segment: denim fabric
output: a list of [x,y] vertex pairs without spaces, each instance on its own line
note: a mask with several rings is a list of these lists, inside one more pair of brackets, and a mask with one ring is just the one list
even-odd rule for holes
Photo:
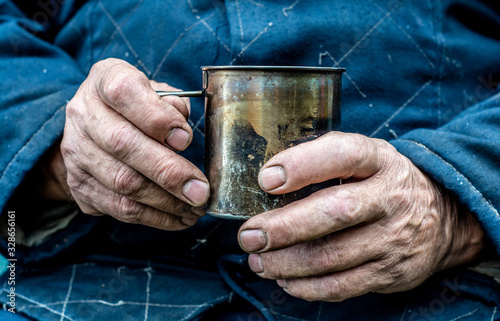
[[0,319],[4,321],[27,321],[31,320],[31,319],[21,314],[14,314],[10,312],[6,311],[0,310]]
[[[27,221],[41,210],[36,201],[14,201],[13,195],[29,171],[61,134],[64,126],[64,108],[94,63],[108,57],[125,59],[151,78],[188,90],[201,88],[201,65],[285,65],[340,66],[348,68],[343,79],[342,130],[388,140],[402,153],[458,197],[477,216],[495,248],[500,252],[500,195],[497,184],[500,179],[500,100],[498,87],[500,68],[500,5],[494,0],[442,0],[428,1],[406,0],[317,1],[297,0],[242,0],[220,1],[196,0],[139,0],[109,1],[43,0],[33,4],[20,1],[0,0],[0,125],[2,132],[0,143],[0,207],[2,211],[15,210],[19,219]],[[226,304],[236,295],[255,306],[267,319],[284,320],[378,319],[417,320],[499,319],[498,287],[493,279],[463,270],[443,272],[412,292],[390,295],[370,294],[338,304],[304,302],[283,294],[273,282],[257,279],[245,266],[245,259],[236,242],[236,231],[240,223],[205,217],[194,227],[182,232],[167,232],[81,215],[46,243],[30,248],[17,248],[20,263],[18,289],[19,310],[42,320],[164,319],[173,320],[194,320],[213,305]],[[192,99],[190,122],[195,132],[192,146],[181,154],[203,168],[204,109],[202,99]],[[121,272],[131,277],[121,291],[117,290]],[[26,200],[30,195],[18,195],[17,199]]]
[[16,305],[18,313],[35,317],[40,320],[199,320],[204,314],[219,307],[227,307],[232,304],[241,305],[242,298],[248,300],[252,309],[246,309],[246,316],[236,315],[231,320],[327,321],[332,320],[409,320],[499,320],[500,285],[489,278],[466,270],[455,270],[434,276],[418,288],[408,292],[392,294],[378,294],[372,293],[340,303],[309,302],[290,297],[273,282],[260,280],[250,274],[245,265],[245,258],[228,255],[220,259],[219,270],[209,271],[184,264],[175,258],[163,257],[164,263],[149,261],[128,261],[110,256],[103,259],[93,256],[92,262],[65,266],[34,268],[20,272]]

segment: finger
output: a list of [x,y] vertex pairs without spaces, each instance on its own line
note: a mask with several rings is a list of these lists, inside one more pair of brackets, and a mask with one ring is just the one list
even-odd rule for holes
[[374,184],[369,185],[365,182],[359,182],[330,187],[317,192],[304,199],[292,203],[284,207],[257,215],[251,218],[241,226],[239,234],[240,245],[246,252],[267,252],[314,240],[334,232],[342,230],[365,222],[369,222],[380,218],[384,213],[381,200],[373,195],[374,188],[380,189]]
[[[74,168],[73,169],[71,164],[68,173],[68,184],[75,200],[84,213],[94,215],[106,214],[112,216],[121,221],[134,224],[140,224],[166,230],[181,230],[186,228],[195,224],[198,217],[194,215],[185,217],[181,217],[166,213],[150,207],[131,200],[108,189],[93,177]],[[77,172],[77,175],[72,174]]]
[[[189,97],[180,97],[184,104],[180,103],[176,96],[167,95],[161,98],[165,100],[170,103],[177,109],[185,116],[186,120],[188,120],[191,109]],[[160,83],[153,80],[150,80],[151,87],[156,91],[180,91],[180,89],[171,86],[165,83]],[[174,98],[171,102],[171,98]]]
[[261,277],[271,279],[282,279],[324,275],[353,268],[367,262],[382,258],[388,251],[388,243],[384,241],[385,237],[383,231],[370,225],[361,225],[326,236],[320,239],[279,250],[258,254],[250,254],[249,259],[250,268]]
[[[118,194],[122,195],[132,200],[170,214],[181,216],[189,216],[193,214],[189,205],[175,197],[129,166],[123,163],[116,158],[108,154],[96,146],[93,142],[86,140],[81,140],[73,154],[80,155],[77,159],[72,156],[72,160],[84,170],[107,188]],[[82,161],[82,155],[90,155]]]
[[318,301],[339,302],[371,292],[382,287],[390,282],[387,277],[376,273],[378,263],[374,262],[370,262],[352,269],[322,276],[314,277],[279,280],[278,283],[286,292],[293,296],[310,301]]
[[201,171],[194,165],[185,159],[148,137],[121,116],[106,106],[100,106],[103,108],[95,108],[95,115],[85,125],[85,131],[99,147],[136,170],[176,197],[194,206],[201,206],[207,201],[209,193],[208,181]]
[[288,193],[309,185],[326,181],[331,179],[340,178],[344,179],[352,177],[357,178],[366,178],[377,172],[381,167],[381,151],[387,144],[379,140],[368,138],[362,135],[337,132],[332,132],[315,140],[292,147],[276,155],[265,164],[259,174],[259,185],[267,192],[274,194]]
[[[96,89],[96,93],[106,105],[110,107],[136,126],[143,132],[157,141],[168,145],[177,150],[184,150],[190,143],[193,135],[190,127],[186,120],[188,116],[188,109],[184,101],[180,98],[175,96],[163,99],[153,90],[147,77],[134,67],[125,62],[115,59],[109,59],[95,64],[89,75],[89,79],[98,82],[90,85]],[[100,76],[92,77],[95,73]]]

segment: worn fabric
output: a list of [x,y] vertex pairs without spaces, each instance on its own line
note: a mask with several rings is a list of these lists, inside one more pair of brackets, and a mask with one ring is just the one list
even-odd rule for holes
[[[65,107],[94,63],[108,57],[124,59],[143,71],[148,77],[188,90],[201,88],[201,65],[280,65],[341,66],[348,69],[343,78],[342,130],[388,140],[420,168],[453,193],[476,215],[487,233],[493,249],[500,253],[500,194],[496,183],[500,180],[500,94],[498,88],[500,68],[500,5],[494,0],[459,1],[375,0],[350,1],[256,0],[209,1],[139,0],[111,1],[42,0],[35,4],[9,0],[0,0],[0,125],[2,133],[0,144],[0,206],[4,215],[11,210],[16,210],[18,225],[27,231],[36,229],[32,217],[51,210],[52,206],[23,194],[21,184],[40,158],[63,133]],[[256,278],[246,267],[245,256],[237,246],[236,232],[240,222],[203,217],[196,226],[182,232],[165,232],[118,222],[110,218],[97,218],[80,214],[42,243],[29,247],[17,246],[18,270],[17,299],[18,311],[41,320],[71,320],[140,319],[197,320],[211,307],[229,303],[236,297],[248,302],[270,320],[311,320],[352,319],[415,320],[500,319],[498,286],[492,277],[461,269],[440,273],[413,291],[391,295],[370,294],[338,304],[310,303],[287,296],[272,282]],[[190,121],[195,133],[192,145],[183,155],[202,168],[204,120],[202,99],[193,99]]]

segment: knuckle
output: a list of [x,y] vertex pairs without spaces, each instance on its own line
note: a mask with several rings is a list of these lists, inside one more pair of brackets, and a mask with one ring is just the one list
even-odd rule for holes
[[412,276],[408,274],[408,267],[404,263],[400,262],[393,257],[389,257],[375,262],[370,266],[371,270],[375,272],[377,276],[374,281],[370,286],[371,290],[384,291],[398,285],[399,284],[409,282],[412,278]]
[[70,119],[75,118],[77,118],[80,114],[79,106],[77,102],[76,103],[75,98],[71,99],[66,106],[66,117]]
[[165,112],[154,112],[149,115],[148,116],[148,127],[150,127],[157,130],[158,129],[162,129],[162,131],[167,131],[167,133],[169,129],[165,127],[170,127],[171,123],[172,123],[171,119],[167,116]]
[[113,58],[106,58],[108,59],[101,60],[95,63],[92,67],[90,71],[90,73],[99,73],[99,72],[107,70],[109,67],[117,62],[117,59]]
[[354,169],[358,168],[362,161],[363,161],[363,157],[366,151],[365,152],[364,144],[359,141],[361,140],[357,134],[348,135],[346,145],[350,147],[349,152],[343,155],[343,161],[346,167],[349,168]]
[[343,287],[339,281],[333,276],[329,276],[328,280],[325,282],[320,282],[319,285],[318,291],[321,295],[323,297],[328,301],[333,302],[340,302],[344,300],[345,299],[342,294],[344,291]]
[[357,202],[357,196],[347,189],[329,189],[324,191],[325,196],[318,201],[318,205],[320,209],[319,213],[323,213],[326,217],[327,221],[334,221],[337,226],[349,226],[358,220],[358,214],[363,206],[363,202]]
[[68,172],[67,178],[67,182],[69,189],[73,191],[74,190],[78,191],[82,189],[82,187],[85,182],[85,180],[79,175],[74,175]]
[[[414,241],[415,233],[414,226],[409,228],[404,228],[396,232],[397,237],[392,237],[386,236],[386,242],[388,243],[390,242],[394,244],[392,245],[394,253],[392,257],[402,257],[406,258],[412,255],[411,250],[415,246]],[[419,227],[415,227],[416,230]],[[404,252],[408,250],[408,253]]]
[[366,165],[371,163],[373,159],[373,155],[377,155],[378,145],[369,140],[365,136],[358,134],[350,134],[346,137],[345,146],[348,146],[347,152],[341,155],[340,156],[345,167],[350,169],[350,173],[341,178],[347,178],[351,177],[361,169],[372,167]]
[[[190,127],[186,123],[186,118],[179,112],[173,108],[162,108],[160,109],[152,109],[148,116],[148,128],[152,128],[151,132],[159,132],[163,135],[168,134],[172,129],[177,128],[182,128],[189,132],[191,131]],[[158,137],[163,140],[167,137]]]
[[149,81],[145,75],[139,71],[126,68],[121,68],[120,70],[116,71],[112,69],[105,71],[105,75],[102,79],[101,84],[101,91],[111,105],[116,106],[123,104],[136,92],[136,88],[149,85]]
[[280,248],[292,244],[296,243],[296,238],[299,238],[304,235],[304,230],[303,230],[300,222],[296,219],[290,216],[286,215],[273,215],[270,223],[263,223],[269,226],[266,228],[274,233],[268,235],[268,248]]
[[189,100],[182,99],[181,97],[172,96],[168,96],[165,100],[173,107],[186,119],[189,117],[190,110],[189,105]]
[[61,141],[60,148],[61,154],[65,160],[71,157],[77,153],[77,148],[75,144],[70,143],[66,137]]
[[303,262],[307,262],[307,266],[314,268],[314,273],[320,273],[329,272],[335,270],[342,264],[338,251],[331,250],[331,247],[325,244],[321,245],[310,243],[311,248],[309,252],[315,254],[302,257]]
[[90,185],[91,177],[85,170],[78,166],[73,166],[74,164],[70,166],[66,166],[66,182],[71,191],[81,191],[85,190],[85,186]]
[[120,194],[129,197],[135,196],[140,191],[141,191],[144,185],[144,180],[141,174],[129,168],[130,167],[123,166],[115,175],[113,180],[114,190]]
[[118,204],[116,204],[116,208],[117,214],[123,222],[134,224],[140,223],[140,205],[136,202],[131,200],[124,196],[120,196],[119,199]]
[[386,141],[381,139],[372,139],[373,144],[372,145],[374,152],[375,158],[377,161],[377,165],[379,169],[383,169],[386,171],[389,169],[399,168],[398,174],[403,174],[405,169],[404,167],[405,163],[404,159],[406,158],[399,153],[395,147]]
[[165,157],[163,162],[159,162],[153,169],[153,181],[157,182],[160,186],[164,187],[168,190],[177,189],[180,185],[184,183],[186,170],[181,163],[175,162],[172,159]]
[[386,152],[395,154],[399,154],[399,153],[395,147],[387,141],[382,139],[376,139],[374,138],[372,139],[375,144],[377,144],[375,146],[378,150],[382,151],[386,151]]
[[405,264],[400,260],[400,255],[396,254],[392,254],[379,262],[377,268],[381,271],[387,276],[390,281],[399,279],[405,275],[406,271]]
[[385,282],[380,282],[383,287],[385,288],[390,286],[393,285],[394,281],[397,280],[404,280],[406,275],[406,270],[402,264],[395,264],[389,271],[388,276],[389,277],[385,278]]
[[122,96],[128,92],[131,88],[131,81],[129,77],[124,73],[117,73],[110,76],[105,82],[104,87],[102,91],[103,93],[111,104],[114,105],[118,103],[123,99]]
[[131,125],[125,122],[122,122],[111,127],[107,136],[107,140],[105,137],[105,148],[114,155],[121,159],[127,156],[130,151],[130,145],[136,137],[134,130]]

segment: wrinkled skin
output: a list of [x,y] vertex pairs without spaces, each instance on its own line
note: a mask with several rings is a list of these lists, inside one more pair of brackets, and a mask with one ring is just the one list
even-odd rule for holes
[[[343,179],[343,184],[322,190],[304,199],[275,210],[252,217],[242,226],[238,237],[241,247],[249,253],[249,267],[261,277],[275,280],[291,295],[308,300],[340,301],[369,292],[387,293],[408,290],[418,285],[435,272],[470,262],[478,257],[484,246],[484,233],[475,218],[450,195],[386,142],[355,134],[333,132],[316,139],[281,152],[264,165],[259,176],[259,183],[264,190],[272,194],[287,193],[311,184],[338,178]],[[39,192],[45,197],[55,199],[74,199],[85,214],[110,215],[121,221],[146,225],[167,230],[179,230],[193,225],[204,212],[201,207],[207,200],[209,192],[208,181],[199,169],[176,153],[188,146],[192,138],[192,130],[186,120],[189,114],[189,102],[177,97],[160,98],[153,90],[175,90],[167,85],[148,80],[145,75],[122,60],[108,59],[95,65],[66,109],[66,125],[60,146],[54,147],[44,167],[45,183]]]
[[302,144],[278,154],[267,163],[260,172],[259,181],[262,188],[272,194],[292,192],[310,184],[341,177],[344,184],[319,191],[307,198],[278,209],[255,216],[241,226],[239,240],[241,246],[250,253],[249,262],[251,269],[263,278],[273,279],[291,295],[308,300],[340,301],[369,292],[387,293],[409,290],[420,284],[432,274],[441,270],[469,262],[478,256],[483,246],[484,234],[475,218],[465,210],[459,211],[458,202],[445,192],[387,142],[354,134],[332,132],[312,142]]
[[160,98],[154,90],[176,90],[168,85],[149,81],[145,75],[122,60],[108,59],[94,65],[88,76],[66,108],[66,123],[60,149],[55,147],[47,173],[51,173],[53,187],[48,189],[58,192],[53,198],[62,198],[69,196],[74,199],[84,213],[96,215],[108,214],[124,222],[143,224],[165,230],[179,230],[193,225],[204,212],[201,206],[208,200],[209,188],[207,179],[197,167],[176,153],[184,149],[190,144],[193,134],[187,121],[189,114],[189,101],[173,96]]

